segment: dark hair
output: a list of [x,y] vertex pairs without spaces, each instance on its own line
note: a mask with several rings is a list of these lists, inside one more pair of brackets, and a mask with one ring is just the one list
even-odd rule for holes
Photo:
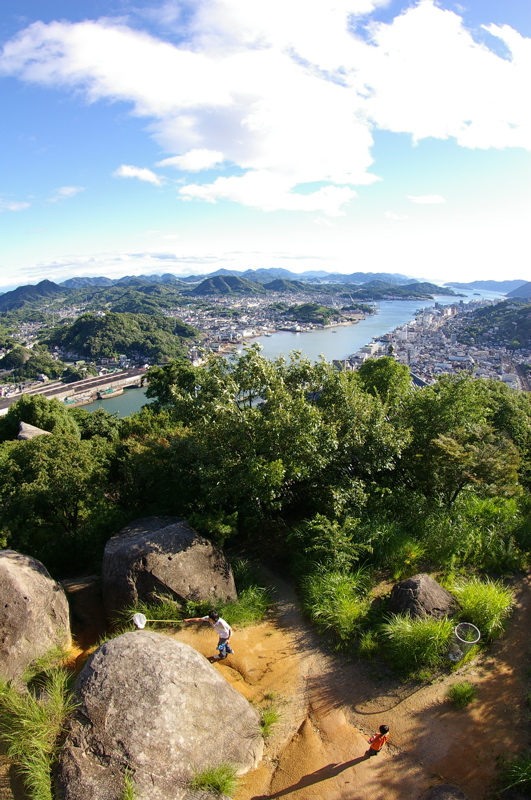
[[208,613],[208,617],[215,622],[219,620],[219,616],[220,616],[218,612],[214,610],[212,610]]
[[389,731],[389,727],[386,725],[381,725],[379,729],[380,733],[381,734],[383,735],[388,733]]

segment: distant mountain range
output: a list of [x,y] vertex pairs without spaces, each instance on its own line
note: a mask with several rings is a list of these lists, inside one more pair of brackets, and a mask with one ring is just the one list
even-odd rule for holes
[[[299,281],[293,281],[280,278],[265,284],[240,277],[229,275],[222,276],[218,275],[206,279],[190,291],[191,295],[197,296],[214,295],[256,295],[261,296],[270,292],[298,292],[310,290],[320,292],[325,289],[324,285],[316,287]],[[361,285],[352,283],[334,286],[333,291],[356,300],[379,300],[389,296],[400,298],[407,297],[428,298],[434,295],[451,295],[459,296],[451,289],[424,282],[412,282],[400,285],[381,280],[372,280]]]
[[488,280],[486,281],[475,281],[467,283],[448,282],[446,285],[458,289],[481,289],[487,291],[491,291],[505,293],[509,293],[513,290],[518,288],[527,282],[523,280],[516,280],[496,281]]
[[[269,268],[242,272],[220,269],[208,275],[195,275],[179,278],[172,274],[154,275],[124,276],[118,279],[111,279],[104,276],[71,278],[58,285],[46,279],[35,285],[21,286],[0,296],[0,312],[14,311],[32,303],[77,293],[76,302],[88,300],[98,308],[137,313],[155,313],[174,304],[174,292],[181,296],[188,293],[193,296],[210,295],[251,295],[262,296],[267,293],[312,291],[329,293],[346,292],[355,301],[382,299],[389,296],[426,298],[438,294],[452,294],[452,290],[425,282],[413,281],[405,275],[394,273],[355,272],[350,274],[330,273],[323,270],[295,273],[283,268]],[[486,289],[502,292],[510,292],[509,296],[529,297],[531,284],[525,281],[513,280],[509,281],[475,281],[468,284],[450,283],[446,287],[474,289]],[[78,297],[86,288],[88,297]]]
[[85,286],[104,287],[138,281],[155,283],[176,284],[198,284],[205,280],[220,277],[234,277],[251,280],[260,283],[268,283],[275,279],[283,279],[301,281],[307,283],[365,283],[372,280],[382,280],[387,283],[398,284],[412,283],[412,279],[397,273],[370,273],[356,272],[351,274],[329,273],[323,270],[300,273],[295,273],[283,268],[253,269],[242,272],[234,270],[220,269],[208,274],[178,277],[170,273],[154,275],[125,276],[118,279],[112,279],[105,277],[94,277],[88,278],[82,277],[69,279],[59,284],[68,288],[81,288]]

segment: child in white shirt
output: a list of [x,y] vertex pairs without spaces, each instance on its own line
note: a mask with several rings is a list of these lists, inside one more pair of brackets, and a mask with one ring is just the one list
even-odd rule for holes
[[221,617],[217,611],[211,610],[208,615],[201,617],[184,619],[183,622],[209,622],[218,634],[219,638],[217,649],[220,653],[213,658],[221,660],[226,658],[227,654],[235,654],[229,644],[232,633],[232,629],[228,623]]

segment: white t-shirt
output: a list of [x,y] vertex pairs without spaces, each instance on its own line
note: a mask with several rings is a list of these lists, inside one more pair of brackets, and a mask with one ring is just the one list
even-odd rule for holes
[[209,622],[219,635],[219,638],[227,639],[231,634],[231,629],[227,622],[220,617],[216,623],[207,616],[204,616],[201,620]]

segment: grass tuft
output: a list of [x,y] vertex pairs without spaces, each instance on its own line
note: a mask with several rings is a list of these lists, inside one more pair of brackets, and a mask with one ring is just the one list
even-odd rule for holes
[[262,736],[267,739],[271,734],[271,730],[274,724],[280,720],[280,713],[273,705],[269,705],[259,709],[261,719],[260,720],[260,724]]
[[332,572],[316,572],[304,578],[301,582],[302,605],[305,612],[322,632],[330,632],[342,647],[351,641],[356,630],[365,619],[369,606],[368,598],[362,596],[367,592],[369,584],[368,574],[361,570],[352,573]]
[[205,790],[232,797],[236,791],[239,783],[236,766],[230,763],[225,763],[196,772],[190,783],[191,788],[197,790]]
[[475,686],[467,681],[459,683],[454,683],[448,688],[447,695],[448,700],[457,708],[461,709],[466,707],[476,698],[477,690]]
[[452,624],[448,619],[420,618],[414,618],[404,615],[393,615],[388,622],[381,626],[384,647],[390,660],[398,669],[409,673],[415,670],[427,667],[435,667],[441,662],[443,654],[447,651],[448,644],[452,631]]
[[531,793],[531,752],[521,754],[514,762],[507,762],[502,765],[500,776],[500,782],[502,786],[502,791],[504,792],[517,787],[528,797]]
[[369,630],[362,633],[359,639],[358,646],[358,652],[361,657],[369,659],[376,657],[380,647],[380,642],[377,631]]
[[75,707],[69,687],[70,677],[64,669],[57,669],[40,674],[38,681],[29,687],[27,692],[21,693],[9,683],[0,683],[0,737],[6,746],[8,756],[12,759],[21,775],[30,800],[52,800],[51,771],[57,752],[57,742],[67,716]]
[[470,622],[476,626],[486,640],[492,640],[501,634],[514,604],[514,599],[511,591],[500,582],[487,579],[474,578],[469,581],[456,584],[452,590],[461,607],[460,616],[462,620]]
[[137,796],[133,780],[128,771],[124,775],[124,783],[122,792],[120,800],[136,800]]

